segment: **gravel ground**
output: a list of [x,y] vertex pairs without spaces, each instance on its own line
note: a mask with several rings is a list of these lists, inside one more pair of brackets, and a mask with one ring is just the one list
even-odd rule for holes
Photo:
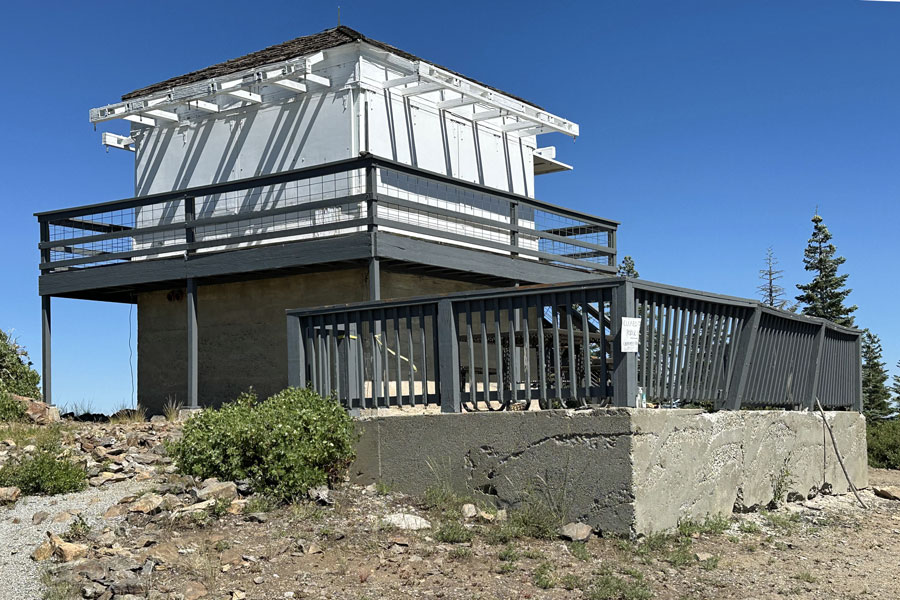
[[[102,518],[102,514],[122,497],[146,488],[149,483],[130,480],[80,492],[56,496],[30,496],[21,498],[12,508],[0,509],[0,600],[40,600],[43,592],[40,579],[43,566],[30,558],[31,552],[46,539],[46,530],[59,534],[66,531],[72,522],[72,517],[60,523],[52,523],[53,517],[63,512],[78,513],[91,525],[101,526],[113,522]],[[40,525],[32,525],[33,514],[45,510],[50,516]]]

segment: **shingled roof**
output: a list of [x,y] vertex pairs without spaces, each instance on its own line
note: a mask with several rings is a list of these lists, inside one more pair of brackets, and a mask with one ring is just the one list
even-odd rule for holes
[[[123,101],[164,91],[174,87],[190,84],[213,78],[219,77],[273,63],[283,61],[359,41],[364,42],[411,61],[419,61],[423,59],[385,43],[367,37],[353,29],[342,25],[311,35],[300,37],[236,58],[135,90],[122,96]],[[541,108],[533,103],[455,72],[439,65],[435,65],[456,75],[462,77],[537,108]]]

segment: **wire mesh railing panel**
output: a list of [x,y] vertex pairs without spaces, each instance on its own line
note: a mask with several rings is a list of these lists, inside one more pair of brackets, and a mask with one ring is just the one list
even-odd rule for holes
[[742,307],[674,295],[636,289],[635,294],[635,316],[641,319],[637,357],[637,382],[642,396],[657,406],[680,407],[690,403],[720,403],[726,394],[732,371],[736,344],[747,310]]

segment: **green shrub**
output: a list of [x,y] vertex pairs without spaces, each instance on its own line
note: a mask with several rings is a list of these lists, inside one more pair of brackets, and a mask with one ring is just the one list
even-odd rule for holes
[[456,521],[444,521],[434,533],[434,539],[439,542],[444,543],[466,543],[472,540],[474,534],[463,525]]
[[10,333],[0,330],[0,392],[6,392],[37,399],[42,398],[39,388],[40,376],[33,368],[27,352],[24,347],[19,345]]
[[868,462],[870,466],[878,468],[900,469],[900,420],[894,419],[886,421],[867,423]]
[[0,422],[5,422],[22,421],[25,416],[25,405],[11,396],[11,395],[0,390]]
[[282,501],[288,501],[306,494],[309,488],[338,481],[354,457],[355,436],[352,419],[334,398],[325,399],[309,389],[288,388],[259,403],[253,393],[243,394],[236,400],[217,409],[207,409],[187,421],[184,426],[182,439],[170,445],[170,451],[182,472],[200,478],[216,477],[222,480],[250,480],[255,491]]
[[47,447],[38,449],[33,455],[25,457],[18,461],[6,464],[0,471],[0,487],[13,486],[20,488],[24,495],[37,494],[54,495],[78,491],[86,487],[86,475],[83,469],[64,459],[57,458],[59,448]]

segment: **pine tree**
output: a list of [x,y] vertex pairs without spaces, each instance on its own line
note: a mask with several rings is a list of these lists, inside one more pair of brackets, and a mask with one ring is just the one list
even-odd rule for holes
[[862,369],[863,411],[868,421],[881,419],[889,415],[892,411],[890,399],[891,394],[886,384],[888,376],[882,357],[882,349],[880,338],[867,329],[863,332],[862,345]]
[[636,278],[639,278],[639,274],[635,267],[634,259],[630,256],[625,256],[622,262],[618,266],[617,276]]
[[762,282],[757,288],[760,293],[762,302],[769,306],[781,309],[786,308],[787,302],[783,297],[785,291],[783,287],[778,285],[777,281],[783,278],[783,270],[777,269],[778,261],[774,254],[771,246],[767,248],[763,269],[759,271],[759,276]]
[[839,325],[853,326],[854,318],[850,315],[857,309],[856,305],[847,307],[843,303],[852,290],[844,287],[849,274],[838,275],[838,268],[846,261],[844,257],[836,256],[836,248],[830,241],[832,237],[821,216],[816,213],[812,219],[814,225],[813,232],[804,253],[804,264],[806,270],[814,273],[812,281],[804,285],[797,284],[797,287],[802,293],[795,298],[804,305],[802,312],[806,315],[828,319]]
[[[895,408],[900,408],[900,374],[895,374],[893,377],[893,385],[891,386],[891,390],[894,395],[893,403]],[[900,373],[900,360],[897,364],[898,373]]]

